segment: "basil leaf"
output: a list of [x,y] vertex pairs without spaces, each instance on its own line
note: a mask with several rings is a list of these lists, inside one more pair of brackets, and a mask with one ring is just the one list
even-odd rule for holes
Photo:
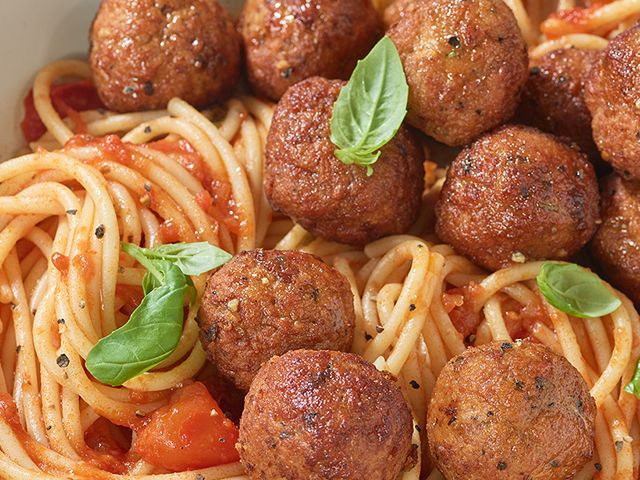
[[545,262],[537,278],[538,287],[548,302],[558,309],[574,317],[593,318],[609,314],[621,306],[621,302],[597,275],[575,264],[556,262]]
[[640,359],[638,361],[634,375],[629,384],[626,385],[624,389],[627,392],[634,395],[640,399]]
[[128,380],[142,374],[160,363],[174,351],[182,334],[184,312],[183,308],[186,294],[189,287],[186,277],[177,266],[165,261],[154,262],[155,269],[163,275],[162,285],[157,284],[143,299],[140,305],[135,309],[127,323],[99,341],[90,351],[85,364],[86,368],[96,379],[105,384],[119,386]]
[[166,260],[175,263],[185,275],[199,275],[203,273],[214,269],[224,264],[230,260],[232,256],[223,250],[206,242],[197,242],[193,243],[187,243],[165,244],[150,249],[144,248],[131,244],[123,244],[122,249],[141,263],[148,270],[153,273],[147,264],[152,260]]
[[394,137],[401,125],[407,112],[408,86],[398,52],[392,41],[387,37],[383,37],[365,58],[358,63],[349,81],[342,89],[334,106],[331,122],[331,141],[338,148],[335,153],[336,157],[346,164],[354,164],[367,166],[369,176],[372,171],[372,166],[379,158],[379,150]]

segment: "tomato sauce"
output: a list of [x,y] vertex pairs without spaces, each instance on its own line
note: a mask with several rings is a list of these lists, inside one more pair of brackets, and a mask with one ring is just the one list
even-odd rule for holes
[[454,327],[462,334],[464,338],[475,332],[482,319],[479,311],[477,311],[474,299],[481,291],[482,287],[473,282],[468,285],[447,290],[443,295],[442,301],[445,308],[448,312]]
[[567,34],[578,33],[585,33],[589,31],[590,26],[590,22],[594,13],[605,4],[601,2],[597,2],[589,7],[575,7],[570,9],[554,12],[550,15],[548,20],[544,21],[541,25],[541,32],[551,39],[554,39]]
[[[76,82],[51,86],[51,97],[53,105],[57,113],[63,117],[70,117],[74,122],[77,131],[81,133],[86,132],[86,127],[80,118],[78,112],[96,109],[104,107],[93,84],[89,81],[80,81]],[[42,122],[36,110],[33,95],[33,91],[31,89],[24,99],[23,104],[25,113],[21,124],[21,128],[24,138],[29,142],[39,139],[46,131],[46,127]]]
[[69,269],[70,263],[69,257],[59,252],[54,252],[51,257],[51,260],[55,268],[63,274],[67,273]]

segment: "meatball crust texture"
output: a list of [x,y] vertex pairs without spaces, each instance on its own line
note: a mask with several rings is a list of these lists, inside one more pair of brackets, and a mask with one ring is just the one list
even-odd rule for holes
[[196,106],[202,106],[225,99],[233,90],[240,77],[241,61],[241,41],[230,16],[216,0],[165,0],[160,3],[153,0],[103,0],[91,28],[90,62],[94,80],[100,98],[109,109],[122,112],[165,108],[170,98],[179,97]]
[[640,182],[633,180],[625,180],[617,175],[611,175],[602,182],[601,195],[602,195],[601,210],[602,223],[591,242],[591,252],[602,270],[603,275],[610,280],[618,288],[628,295],[636,304],[640,303]]
[[575,141],[590,158],[598,155],[591,131],[591,116],[584,99],[584,91],[586,78],[590,70],[599,58],[599,51],[574,48],[562,48],[548,53],[539,59],[533,60],[525,90],[519,116],[526,122],[545,131],[561,136],[565,136]]
[[277,106],[267,140],[265,178],[266,195],[274,209],[288,215],[310,232],[328,239],[348,244],[361,245],[384,236],[406,232],[416,219],[419,212],[424,183],[423,150],[413,132],[403,126],[392,140],[382,148],[380,157],[373,167],[373,174],[368,177],[366,167],[343,164],[334,154],[336,148],[330,140],[330,126],[333,106],[345,82],[314,77],[299,83],[289,89]]
[[611,164],[622,176],[640,179],[640,24],[614,37],[606,48],[600,60],[591,71],[586,84],[585,100],[592,116],[592,127],[594,139],[603,159]]
[[577,147],[566,144],[553,136],[528,127],[506,126],[481,138],[463,150],[451,165],[436,207],[436,232],[440,238],[484,268],[491,270],[497,270],[525,260],[567,259],[585,245],[595,233],[598,216],[599,193],[594,169]]
[[243,38],[249,82],[256,92],[277,101],[290,86],[312,76],[322,76],[327,78],[348,79],[358,61],[367,54],[382,35],[382,22],[371,1],[366,0],[246,0],[239,22],[239,29]]
[[246,392],[261,365],[275,355],[302,348],[312,349],[349,350],[352,344],[355,319],[353,298],[349,283],[339,272],[312,255],[297,251],[275,251],[259,249],[240,253],[209,278],[199,313],[200,339],[218,374]]
[[494,343],[467,350],[450,361],[442,370],[436,382],[428,411],[427,430],[430,452],[438,468],[446,480],[522,479],[551,480],[571,478],[593,457],[594,445],[596,406],[586,384],[576,369],[565,358],[558,356],[542,344],[524,343]]
[[270,359],[259,372],[248,394],[240,424],[239,451],[241,459],[252,479],[257,480],[281,479],[294,480],[394,480],[406,464],[416,453],[411,443],[413,425],[411,413],[398,385],[390,374],[380,371],[357,355],[337,352],[298,350]]
[[505,122],[514,114],[519,103],[521,91],[527,79],[528,59],[526,45],[512,12],[502,0],[435,0],[404,3],[411,13],[403,15],[390,11],[386,21],[397,20],[387,32],[400,54],[409,85],[408,122],[440,142],[453,146],[467,144],[484,132]]

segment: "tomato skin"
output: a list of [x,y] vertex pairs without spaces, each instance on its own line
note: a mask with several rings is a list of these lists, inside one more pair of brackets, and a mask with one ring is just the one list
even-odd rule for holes
[[133,449],[145,461],[172,471],[181,471],[215,466],[238,461],[239,455],[235,447],[238,437],[238,429],[230,420],[225,417],[220,408],[202,383],[198,382],[179,389],[172,397],[169,404],[153,412],[148,423],[140,429]]

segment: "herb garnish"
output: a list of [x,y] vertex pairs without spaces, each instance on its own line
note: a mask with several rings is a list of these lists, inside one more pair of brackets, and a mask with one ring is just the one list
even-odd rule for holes
[[538,287],[548,302],[556,308],[574,317],[587,318],[594,318],[609,314],[621,306],[621,301],[603,282],[597,275],[573,263],[545,262],[537,278]]
[[367,167],[367,176],[373,173],[372,165],[380,158],[380,149],[392,139],[399,129],[405,117],[408,97],[408,86],[398,52],[392,41],[387,37],[383,37],[365,58],[358,63],[349,81],[342,89],[334,106],[331,122],[331,141],[337,147],[335,156],[345,164],[354,164]]
[[624,388],[625,392],[635,395],[636,397],[640,399],[640,360],[639,358],[634,375],[630,382]]
[[142,283],[145,296],[140,304],[132,313],[127,323],[99,341],[88,354],[85,366],[96,379],[108,385],[118,386],[130,379],[145,372],[159,364],[175,350],[182,334],[185,299],[189,293],[191,305],[195,303],[195,289],[189,275],[198,275],[223,265],[231,258],[230,254],[205,242],[162,245],[151,249],[142,248],[131,244],[122,244],[123,251],[135,258],[147,270]]

